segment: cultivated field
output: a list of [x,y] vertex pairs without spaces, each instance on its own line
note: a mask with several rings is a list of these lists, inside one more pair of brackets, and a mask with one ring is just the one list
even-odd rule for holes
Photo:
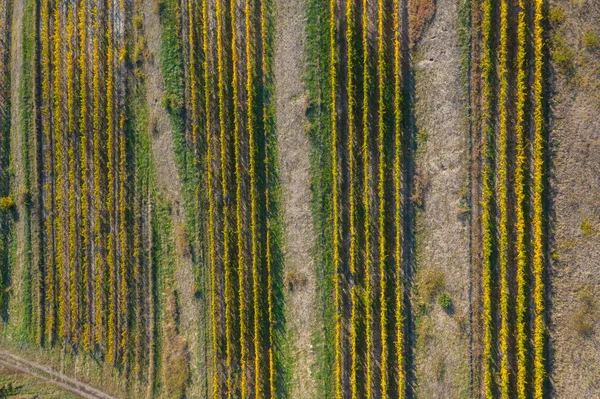
[[0,0],[0,396],[119,398],[565,398],[600,398],[598,331],[600,327],[599,275],[600,203],[598,114],[600,109],[600,3],[595,0],[327,0]]

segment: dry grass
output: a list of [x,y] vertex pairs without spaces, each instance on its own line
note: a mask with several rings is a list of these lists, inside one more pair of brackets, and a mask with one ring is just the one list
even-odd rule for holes
[[167,307],[167,312],[171,317],[165,326],[166,349],[164,352],[164,374],[163,381],[165,382],[164,389],[164,398],[177,399],[184,398],[186,393],[186,387],[190,377],[188,348],[186,342],[179,334],[177,330],[177,321],[178,307],[176,298],[173,294],[169,296]]
[[417,167],[415,173],[413,183],[413,188],[411,196],[411,200],[415,206],[420,207],[424,206],[424,201],[425,195],[430,184],[431,179],[429,173],[426,169]]
[[600,34],[595,30],[590,30],[586,32],[585,32],[582,38],[582,42],[586,50],[590,52],[594,52],[600,49]]
[[15,205],[13,198],[10,196],[6,196],[8,197],[0,197],[0,211],[7,211],[13,208]]
[[585,339],[593,336],[600,314],[599,305],[590,287],[586,287],[580,291],[578,295],[578,307],[573,319],[573,327],[579,336]]
[[180,258],[187,259],[191,259],[191,247],[189,238],[187,233],[183,225],[177,225],[174,229],[174,236],[175,240],[176,248],[179,254]]
[[307,282],[307,278],[304,274],[300,272],[295,270],[291,270],[286,274],[285,281],[285,285],[290,291],[294,291],[300,289],[305,286]]
[[445,278],[444,274],[440,271],[435,269],[425,269],[419,275],[417,284],[419,295],[422,301],[427,303],[431,303],[437,296],[441,294],[445,287]]
[[435,11],[435,0],[409,0],[409,6],[410,24],[409,33],[411,46],[414,46],[421,38],[426,28],[433,18]]

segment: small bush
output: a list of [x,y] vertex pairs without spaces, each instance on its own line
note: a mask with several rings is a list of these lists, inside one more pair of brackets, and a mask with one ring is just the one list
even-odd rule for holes
[[291,271],[286,274],[285,283],[290,291],[301,288],[305,286],[307,282],[306,276],[301,273],[297,271]]
[[19,198],[19,203],[22,205],[30,205],[32,200],[31,193],[27,191],[22,191]]
[[565,17],[564,9],[560,7],[552,7],[550,11],[549,12],[549,20],[552,26],[556,26],[564,21]]
[[436,378],[437,381],[439,382],[443,381],[446,374],[446,360],[441,358],[436,360],[433,367],[434,369],[434,374]]
[[155,9],[156,10],[154,10],[157,15],[162,16],[167,6],[165,0],[159,0],[156,4]]
[[593,30],[589,31],[585,32],[582,39],[582,42],[586,50],[592,52],[596,51],[600,49],[600,38],[599,33]]
[[20,387],[15,387],[12,382],[9,382],[4,385],[0,387],[0,396],[1,398],[10,397],[14,395],[16,396],[19,392],[21,390]]
[[174,230],[175,241],[177,249],[181,258],[190,259],[191,257],[191,247],[188,235],[185,229],[182,225],[177,225]]
[[589,338],[593,335],[594,329],[594,325],[593,320],[590,320],[587,313],[584,309],[580,309],[575,315],[574,322],[574,327],[579,336],[583,338]]
[[437,300],[439,305],[445,310],[449,310],[452,306],[452,301],[450,297],[447,293],[443,293],[439,295],[438,294]]
[[136,30],[140,31],[143,29],[143,25],[144,21],[143,17],[139,15],[135,15],[132,20],[133,21],[133,25]]
[[592,289],[586,286],[578,295],[578,303],[579,301],[578,309],[575,313],[573,321],[575,330],[581,338],[590,338],[594,333],[595,326],[598,320],[599,313],[598,310],[598,304],[594,297]]
[[10,196],[6,196],[8,197],[0,197],[0,211],[6,212],[7,211],[11,210],[15,205],[13,198]]
[[413,191],[411,196],[411,200],[415,206],[420,207],[424,206],[425,195],[429,187],[430,183],[430,177],[427,171],[423,169],[417,168],[415,172],[414,180],[413,185]]
[[562,34],[557,33],[553,35],[552,42],[552,58],[559,72],[565,75],[569,76],[573,74],[575,68],[575,64],[574,60],[575,56],[573,51],[566,43],[564,38]]
[[582,221],[580,225],[582,235],[584,236],[588,236],[591,234],[592,234],[594,228],[592,224],[588,218],[586,216]]
[[435,297],[441,293],[445,287],[445,277],[443,273],[437,270],[433,269],[427,269],[423,270],[419,277],[418,282],[418,287],[419,293],[423,301],[431,303]]

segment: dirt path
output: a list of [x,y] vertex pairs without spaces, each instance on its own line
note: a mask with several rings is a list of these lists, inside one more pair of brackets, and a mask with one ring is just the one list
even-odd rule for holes
[[117,399],[117,398],[101,391],[92,386],[75,379],[68,377],[61,373],[57,372],[46,366],[24,359],[2,350],[0,350],[0,364],[28,374],[47,382],[51,383],[77,395],[87,399]]
[[[436,4],[436,15],[417,46],[414,58],[415,72],[415,115],[418,134],[416,164],[417,173],[425,177],[427,187],[423,200],[423,210],[417,218],[417,271],[415,277],[416,282],[440,278],[446,283],[439,293],[444,292],[451,296],[454,312],[445,312],[437,303],[437,298],[433,298],[431,312],[417,320],[417,337],[427,337],[418,339],[415,351],[417,380],[416,394],[420,397],[432,398],[465,397],[469,392],[469,341],[467,333],[463,330],[469,319],[469,228],[466,215],[461,218],[460,212],[466,205],[469,161],[467,112],[463,94],[465,90],[461,85],[461,52],[457,36],[458,22],[457,2],[453,0],[438,0]],[[414,298],[418,301],[428,302],[428,298]]]
[[551,295],[550,299],[551,319],[550,329],[551,351],[551,379],[555,398],[600,398],[600,299],[598,295],[600,288],[600,198],[598,191],[600,184],[600,103],[598,95],[600,84],[600,57],[579,45],[585,33],[594,31],[600,18],[600,2],[592,2],[596,7],[589,7],[585,4],[552,1],[552,6],[562,10],[565,15],[564,21],[553,28],[556,34],[564,35],[565,45],[573,49],[574,70],[570,81],[562,72],[560,65],[552,65],[556,74],[552,108],[553,123],[550,134],[553,156],[552,180],[553,240],[549,282]]
[[[23,1],[14,1],[12,13],[11,40],[11,128],[10,132],[11,164],[14,174],[11,186],[21,188],[25,186],[25,175],[23,153],[23,132],[21,128],[21,113],[19,103],[19,95],[21,83],[23,58],[22,53]],[[12,293],[11,305],[9,311],[9,316],[13,321],[13,325],[21,326],[23,319],[23,298],[26,266],[25,257],[26,244],[25,227],[25,206],[17,202],[18,217],[14,227],[16,246],[15,258],[12,264],[11,275],[12,285],[11,289]],[[19,192],[13,189],[13,195]]]
[[[184,231],[185,224],[182,193],[183,189],[176,164],[173,143],[173,134],[169,115],[160,100],[165,92],[160,62],[161,30],[160,19],[157,13],[158,8],[158,1],[143,1],[145,24],[145,33],[152,61],[144,63],[145,69],[147,93],[146,98],[150,114],[154,118],[151,122],[152,150],[156,181],[166,200],[170,201],[173,207],[172,218],[173,232]],[[189,365],[192,377],[192,382],[187,392],[190,397],[198,397],[202,393],[196,390],[201,385],[203,370],[199,368],[202,349],[199,344],[199,337],[204,336],[203,327],[200,322],[201,305],[195,300],[195,279],[191,259],[186,255],[189,251],[181,246],[187,244],[182,240],[175,239],[175,243],[177,251],[175,282],[175,289],[179,292],[180,310],[180,331],[187,342],[190,353],[190,360]]]
[[309,398],[316,397],[316,383],[313,371],[315,356],[311,343],[317,320],[317,298],[315,265],[312,253],[314,245],[314,233],[310,205],[311,194],[310,187],[309,161],[310,147],[305,127],[306,123],[305,114],[306,102],[305,91],[302,79],[304,74],[305,0],[275,0],[276,43],[274,56],[275,64],[275,80],[277,123],[284,218],[286,233],[284,248],[285,270],[286,276],[293,275],[306,282],[300,287],[286,291],[286,316],[289,333],[290,351],[289,356],[294,359],[288,395],[292,398]]

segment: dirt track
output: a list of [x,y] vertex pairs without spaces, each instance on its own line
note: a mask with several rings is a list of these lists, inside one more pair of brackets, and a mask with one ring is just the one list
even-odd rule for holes
[[287,277],[293,276],[304,283],[295,290],[286,290],[286,310],[291,350],[290,357],[294,359],[289,394],[291,398],[316,397],[316,381],[314,372],[315,354],[312,347],[313,329],[316,325],[317,299],[315,266],[312,254],[314,234],[310,206],[310,146],[305,128],[306,121],[305,114],[306,102],[303,83],[304,65],[305,0],[280,0],[275,2],[276,43],[275,48],[275,69],[277,124],[284,218],[286,235],[284,244],[285,272]]
[[[444,290],[452,299],[455,309],[451,315],[438,306],[434,306],[432,312],[418,320],[417,346],[415,352],[418,381],[416,391],[418,396],[430,398],[463,397],[469,390],[469,345],[468,336],[462,332],[469,319],[469,225],[460,213],[466,202],[468,171],[467,112],[461,84],[461,72],[460,67],[461,51],[458,38],[458,10],[456,1],[441,0],[436,3],[436,14],[415,49],[414,65],[415,69],[416,124],[419,134],[416,167],[427,178],[422,211],[417,219],[417,245],[419,249],[415,279],[418,284],[433,274],[444,281]],[[412,298],[416,300],[427,301],[422,298]]]
[[97,389],[92,386],[78,380],[66,376],[38,363],[24,359],[2,350],[0,350],[0,364],[7,367],[12,368],[58,386],[83,398],[96,399],[116,399],[116,397],[112,396]]

